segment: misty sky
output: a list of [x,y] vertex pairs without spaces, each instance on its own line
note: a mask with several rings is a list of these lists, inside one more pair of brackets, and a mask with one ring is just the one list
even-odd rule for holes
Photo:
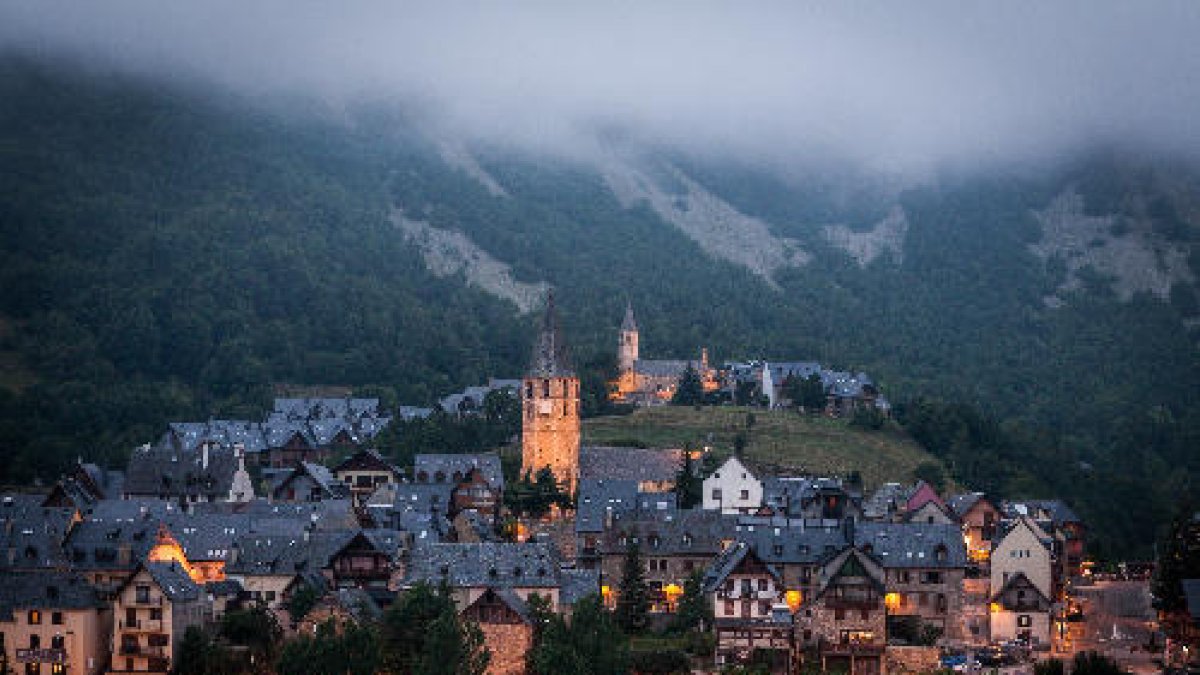
[[597,129],[618,128],[653,139],[762,157],[833,151],[887,166],[946,160],[990,160],[1058,152],[1092,140],[1157,143],[1200,154],[1200,2],[1068,2],[572,3],[568,2],[463,4],[387,2],[104,2],[0,0],[0,44],[51,54],[64,51],[139,71],[210,79],[255,93],[304,91],[334,103],[365,97],[398,98],[429,104],[445,124],[490,139],[552,147],[580,144]]

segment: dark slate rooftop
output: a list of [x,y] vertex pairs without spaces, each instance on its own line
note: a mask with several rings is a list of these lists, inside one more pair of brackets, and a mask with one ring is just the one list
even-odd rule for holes
[[62,566],[64,559],[61,547],[71,528],[74,509],[67,507],[44,507],[40,505],[45,496],[12,493],[0,497],[0,569],[20,569],[53,568]]
[[232,576],[253,575],[283,575],[302,574],[319,570],[329,564],[330,559],[358,534],[359,530],[343,530],[339,531],[311,532],[306,535],[303,531],[282,535],[251,534],[238,538],[236,542],[236,553],[226,566],[226,573]]
[[[437,483],[445,481],[452,484],[457,482],[456,475],[460,478],[465,476],[472,468],[479,468],[490,485],[495,488],[503,489],[505,484],[499,456],[495,453],[478,453],[474,454],[417,454],[414,459],[413,478],[418,483]],[[443,481],[436,480],[439,475],[443,477]]]
[[722,550],[726,544],[735,539],[737,534],[735,517],[697,509],[668,512],[664,515],[623,519],[601,536],[598,545],[599,552],[603,555],[621,555],[626,551],[626,538],[637,537],[643,556],[711,556]]
[[1006,516],[1012,518],[1023,516],[1028,516],[1040,521],[1049,519],[1056,527],[1068,523],[1078,523],[1082,522],[1075,512],[1062,500],[1023,500],[1021,501],[1003,501],[998,509]]
[[677,499],[675,493],[639,492],[637,480],[598,480],[588,479],[580,482],[575,521],[576,533],[601,533],[610,519],[615,522],[628,517],[661,517],[677,512]]
[[547,303],[541,326],[533,347],[529,369],[527,373],[528,377],[541,378],[575,377],[575,372],[571,364],[568,349],[559,327],[555,311],[553,291],[548,294]]
[[502,588],[557,587],[562,585],[561,559],[550,543],[485,543],[428,544],[418,545],[414,550],[405,583],[414,584],[422,582],[437,586],[443,579],[453,588],[482,587]]
[[600,592],[600,570],[564,569],[561,573],[562,580],[559,597],[560,605],[567,606],[574,604],[583,598]]
[[227,447],[211,447],[208,452],[208,464],[204,465],[204,453],[178,450],[170,447],[153,447],[145,445],[134,450],[130,458],[124,488],[125,494],[133,496],[172,498],[199,496],[211,499],[224,498],[229,493],[238,464],[234,450]]
[[[887,568],[963,568],[968,564],[967,555],[960,528],[953,524],[905,523],[860,523],[855,530],[855,542],[860,548],[869,550],[872,556]],[[939,560],[938,551],[944,551],[944,558]]]
[[946,501],[947,505],[956,516],[960,518],[978,502],[986,496],[981,492],[969,492],[950,496]]
[[[742,540],[731,545],[719,554],[709,565],[704,574],[704,587],[707,592],[715,592],[736,569],[746,557],[751,555],[754,550],[751,545]],[[777,568],[773,565],[764,560],[769,574],[779,580],[781,576]]]
[[616,447],[586,446],[580,448],[580,480],[630,480],[642,482],[674,482],[680,466],[680,451]]
[[0,621],[11,621],[14,611],[31,609],[54,610],[71,610],[99,608],[104,606],[93,587],[78,573],[56,571],[38,571],[34,572],[8,573],[0,576]]
[[639,374],[650,377],[670,378],[677,379],[681,377],[690,365],[698,371],[701,365],[699,361],[689,360],[658,360],[638,359],[634,364],[634,370]]
[[197,600],[201,597],[202,587],[193,581],[183,568],[175,562],[146,562],[144,567],[168,599],[172,602],[189,602]]

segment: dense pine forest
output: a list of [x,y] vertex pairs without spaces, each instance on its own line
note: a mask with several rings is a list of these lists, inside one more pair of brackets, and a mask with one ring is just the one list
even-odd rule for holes
[[[1200,494],[1200,361],[1197,357],[1200,265],[1200,169],[1111,147],[1089,151],[1053,166],[958,169],[900,187],[845,169],[784,180],[773,169],[667,149],[651,149],[739,211],[768,223],[774,234],[795,240],[811,254],[808,264],[779,270],[771,281],[712,255],[646,205],[624,205],[588,164],[481,144],[472,147],[481,166],[504,188],[501,196],[446,162],[404,109],[359,108],[337,117],[314,105],[270,103],[8,56],[0,66],[0,446],[0,483],[47,481],[78,455],[120,465],[132,446],[155,439],[169,420],[259,416],[278,385],[334,385],[382,395],[385,401],[424,405],[459,387],[522,372],[534,319],[456,276],[436,276],[390,220],[394,208],[443,230],[457,230],[510,268],[518,282],[553,284],[568,337],[594,388],[601,386],[627,299],[637,310],[645,355],[683,358],[707,346],[716,360],[758,357],[808,359],[873,374],[896,405],[896,420],[954,471],[957,482],[1004,496],[1058,496],[1070,501],[1089,523],[1099,555],[1148,556],[1155,531],[1183,496]],[[1082,197],[1085,211],[1187,251],[1188,283],[1175,283],[1168,295],[1118,293],[1112,278],[1090,267],[1052,304],[1068,273],[1064,261],[1030,253],[1044,235],[1034,215],[1070,186]],[[895,206],[908,217],[902,251],[861,264],[820,236],[833,221],[863,233]]]

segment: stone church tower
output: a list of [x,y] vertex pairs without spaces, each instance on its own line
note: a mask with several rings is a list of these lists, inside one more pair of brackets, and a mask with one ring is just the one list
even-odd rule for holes
[[578,487],[580,435],[580,402],[579,379],[570,364],[567,349],[557,323],[553,295],[551,290],[540,332],[534,345],[530,367],[523,380],[521,393],[523,420],[522,429],[522,477],[528,472],[532,478],[544,467],[550,467],[559,483],[566,492],[573,493]]
[[627,305],[625,316],[619,334],[618,357],[618,367],[621,374],[632,371],[638,358],[638,350],[639,334],[631,306]]

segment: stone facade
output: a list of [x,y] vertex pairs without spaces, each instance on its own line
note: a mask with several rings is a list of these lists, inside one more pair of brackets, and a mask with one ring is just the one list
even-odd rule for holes
[[940,670],[940,649],[936,647],[896,646],[888,646],[885,652],[884,661],[884,671],[889,675],[903,675],[908,674],[931,673]]
[[532,647],[532,627],[526,623],[486,623],[480,623],[486,647],[491,653],[491,660],[487,671],[488,675],[523,675],[525,671],[525,656]]
[[535,345],[530,368],[523,380],[521,390],[522,414],[522,475],[536,476],[537,472],[546,467],[551,469],[560,485],[569,493],[574,491],[579,481],[580,415],[579,379],[568,362],[566,346],[559,331],[554,313],[553,296],[548,303],[541,332]]

